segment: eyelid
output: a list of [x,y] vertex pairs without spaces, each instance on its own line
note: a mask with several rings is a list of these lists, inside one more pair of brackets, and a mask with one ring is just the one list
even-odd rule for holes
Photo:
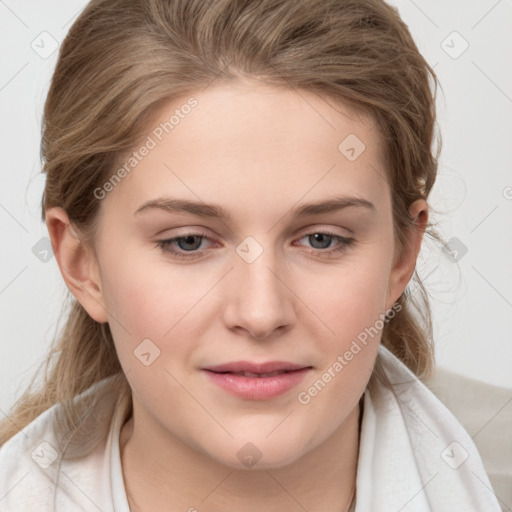
[[208,249],[204,249],[200,251],[181,251],[173,249],[167,249],[178,240],[191,236],[197,237],[202,239],[206,239],[212,242],[215,242],[210,236],[203,232],[197,231],[189,231],[182,234],[178,234],[171,237],[158,240],[155,242],[156,246],[160,248],[164,254],[166,254],[179,260],[191,260],[200,258]]
[[[316,229],[309,228],[309,230],[305,231],[299,236],[294,239],[294,241],[316,234],[323,234],[331,237],[339,243],[332,248],[321,249],[309,248],[308,252],[313,255],[317,255],[325,257],[334,256],[346,252],[355,242],[355,237],[345,236],[335,233],[330,230],[320,228]],[[216,242],[210,236],[203,232],[197,231],[190,231],[178,234],[169,238],[156,241],[156,245],[165,253],[182,260],[194,260],[202,257],[205,252],[209,252],[209,249],[190,251],[183,251],[167,249],[167,247],[171,247],[177,240],[189,237],[196,237],[208,240],[211,242]]]
[[342,229],[349,234],[336,233],[333,228],[325,227],[321,224],[313,224],[305,227],[300,230],[300,233],[304,233],[298,236],[298,238],[311,234],[320,233],[328,234],[333,236],[337,236],[348,239],[351,238],[354,233],[353,231],[347,228],[343,228],[339,227],[339,229]]

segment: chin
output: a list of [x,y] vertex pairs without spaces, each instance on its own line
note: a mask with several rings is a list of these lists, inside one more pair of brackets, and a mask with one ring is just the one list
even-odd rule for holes
[[217,450],[214,452],[207,452],[211,458],[223,465],[232,469],[254,471],[269,469],[274,469],[284,467],[294,462],[303,455],[303,447],[298,443],[291,443],[289,439],[277,439],[271,442],[263,437],[253,442],[244,440],[238,440],[228,447],[220,454]]

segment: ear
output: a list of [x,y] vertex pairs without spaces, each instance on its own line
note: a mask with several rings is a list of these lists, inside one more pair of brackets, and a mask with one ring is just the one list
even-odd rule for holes
[[388,286],[388,292],[386,309],[390,309],[403,292],[413,275],[428,219],[428,206],[425,200],[421,199],[416,201],[410,206],[409,213],[410,217],[413,221],[413,225],[410,230],[409,237],[401,255],[395,255],[394,261],[394,265],[391,271]]
[[102,291],[99,267],[93,251],[84,241],[80,239],[78,234],[74,229],[65,210],[59,207],[51,207],[46,212],[45,219],[55,257],[64,280],[68,288],[75,297],[93,319],[100,323],[108,322],[108,315],[105,306]]

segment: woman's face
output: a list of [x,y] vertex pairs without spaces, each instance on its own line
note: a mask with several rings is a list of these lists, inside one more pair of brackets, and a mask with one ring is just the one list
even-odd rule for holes
[[231,467],[249,467],[257,458],[259,467],[278,467],[295,461],[340,431],[363,393],[376,358],[384,316],[401,294],[415,265],[396,265],[390,191],[385,179],[383,149],[375,124],[347,109],[336,110],[314,93],[269,87],[255,82],[213,86],[164,107],[150,125],[142,141],[118,168],[132,157],[130,172],[121,173],[96,194],[101,202],[99,230],[96,237],[97,281],[105,311],[95,317],[110,324],[120,362],[133,391],[135,422],[148,433],[148,444],[158,437],[182,443]]

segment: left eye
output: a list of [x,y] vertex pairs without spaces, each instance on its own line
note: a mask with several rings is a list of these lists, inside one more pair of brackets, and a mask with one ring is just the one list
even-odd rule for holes
[[[347,251],[355,242],[355,239],[351,237],[346,237],[332,233],[321,231],[311,233],[304,236],[299,239],[307,238],[309,242],[313,245],[313,249],[308,252],[315,255],[319,254],[326,257],[340,255]],[[333,247],[330,243],[334,241],[338,243]],[[315,247],[316,243],[320,246]]]
[[[313,243],[313,248],[318,249],[324,249],[329,248],[331,241],[336,240],[339,242],[346,242],[350,239],[347,239],[338,235],[331,234],[322,232],[315,233],[306,235],[301,238],[308,238],[308,241]],[[314,243],[318,243],[321,247],[314,247]]]
[[[200,256],[196,251],[201,245],[203,239],[209,240],[209,237],[203,234],[195,234],[191,233],[186,235],[158,241],[157,244],[164,252],[183,259],[188,259]],[[181,250],[186,252],[179,252],[171,247],[176,246]]]
[[[196,233],[191,233],[186,235],[158,241],[157,244],[164,252],[183,259],[188,259],[200,257],[202,255],[198,251],[204,239],[211,240],[207,235]],[[347,250],[353,243],[355,239],[345,237],[331,233],[318,231],[303,236],[297,240],[307,239],[313,246],[312,253],[338,253]],[[338,242],[338,245],[332,248],[331,242]],[[179,250],[173,249],[176,246]]]

